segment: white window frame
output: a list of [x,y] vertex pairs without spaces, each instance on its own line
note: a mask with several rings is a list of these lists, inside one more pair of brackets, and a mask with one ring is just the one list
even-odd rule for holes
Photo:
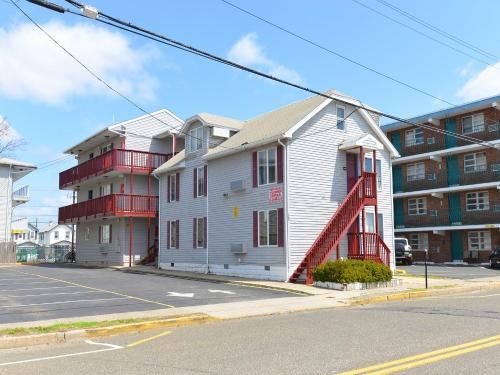
[[487,231],[468,231],[468,247],[469,251],[476,251],[491,250],[491,232]]
[[[408,164],[407,167],[407,181],[409,182],[413,181],[424,180],[426,176],[425,171],[425,163],[423,162],[419,162],[417,163]],[[410,172],[414,172],[412,173],[410,175]]]
[[196,218],[196,248],[204,248],[205,240],[204,236],[205,232],[204,227],[204,219],[203,217],[200,217]]
[[172,174],[169,179],[170,181],[169,191],[170,191],[169,201],[172,202],[176,202],[177,200],[177,181],[176,174]]
[[90,240],[90,227],[87,227],[85,231],[85,237],[84,235],[85,240]]
[[[337,117],[336,125],[337,129],[341,130],[345,130],[346,126],[345,121],[345,117],[346,107],[342,105],[338,105],[337,103],[336,108],[336,119]],[[342,116],[339,115],[339,112],[340,108],[343,112]]]
[[101,234],[100,243],[103,244],[107,244],[111,243],[111,224],[103,224],[102,226],[101,224],[100,236]]
[[[257,151],[257,160],[258,186],[268,185],[277,183],[278,168],[277,167],[277,148],[275,147],[265,149]],[[270,163],[269,155],[274,154],[274,173],[271,173],[273,167]],[[265,172],[264,177],[262,182],[261,180],[261,168],[264,168]],[[261,164],[261,155],[264,155],[264,160]]]
[[485,152],[475,152],[477,153],[464,154],[464,173],[473,173],[478,172],[487,171],[487,157]]
[[419,128],[415,128],[413,129],[407,130],[405,134],[405,145],[408,147],[419,145],[425,143],[423,129]]
[[112,150],[113,148],[113,143],[109,143],[101,147],[100,151],[101,155]]
[[55,231],[54,232],[54,239],[59,239],[59,231],[57,230]]
[[415,216],[426,215],[427,213],[427,201],[426,197],[419,197],[415,198],[412,198],[408,199],[408,215],[411,216]]
[[170,248],[177,248],[177,243],[179,239],[177,237],[177,221],[175,220],[171,220],[169,226],[170,236]]
[[[485,131],[484,113],[479,113],[471,115],[463,117],[462,118],[462,134],[471,134]],[[470,124],[470,129],[466,129],[464,123],[464,121],[470,119],[471,123]]]
[[[381,173],[382,167],[382,160],[378,158],[376,158],[377,174],[376,172],[377,189],[378,191],[382,191],[382,182],[383,184],[382,177],[382,171]],[[374,170],[373,159],[372,157],[365,156],[365,167],[365,171],[374,173],[373,172]],[[370,160],[370,170],[366,170],[367,165],[366,162],[368,160]]]
[[411,246],[413,250],[423,250],[428,247],[428,234],[426,233],[410,233],[408,237],[408,241]]
[[200,197],[204,196],[204,191],[205,175],[205,171],[204,166],[200,166],[202,167],[197,167],[197,173],[196,192],[196,197]]
[[203,126],[200,126],[189,130],[188,135],[188,146],[189,151],[187,152],[191,153],[195,152],[203,148],[204,138],[204,130]]
[[71,232],[70,231],[66,231],[65,234],[65,239],[69,240],[70,238]]
[[[278,235],[279,231],[278,224],[278,209],[271,209],[269,210],[262,210],[258,211],[258,247],[278,247]],[[275,215],[276,225],[275,242],[276,243],[271,243],[271,232],[270,213],[274,213],[272,214]],[[265,242],[262,241],[261,234],[261,222],[264,218],[266,225],[265,223],[266,231]]]
[[99,186],[99,195],[100,197],[112,194],[113,193],[112,188],[112,184],[110,183],[108,184],[106,184]]
[[466,193],[466,211],[484,211],[489,210],[490,206],[489,205],[489,191],[481,191],[479,192],[470,192]]

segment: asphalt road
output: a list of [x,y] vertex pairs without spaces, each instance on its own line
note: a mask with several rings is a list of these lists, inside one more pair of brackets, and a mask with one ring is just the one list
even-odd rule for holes
[[[500,276],[500,269],[490,269],[489,267],[475,266],[462,266],[440,265],[428,265],[428,275],[461,279],[468,279]],[[425,266],[420,264],[418,265],[407,266],[397,265],[398,269],[406,270],[408,274],[417,275],[425,275]]]
[[287,292],[240,286],[232,284],[185,279],[145,274],[133,274],[105,268],[88,269],[70,265],[40,265],[30,266],[0,267],[0,324],[7,323],[63,318],[179,307],[295,296]]
[[[362,307],[330,309],[313,312],[234,320],[159,331],[151,331],[100,339],[101,346],[94,343],[79,343],[24,349],[13,349],[0,352],[0,373],[8,375],[47,374],[175,374],[338,374],[364,367],[359,373],[374,373],[365,367],[376,365],[386,373],[426,374],[500,374],[500,336],[481,342],[476,341],[500,334],[500,290],[464,295],[380,304]],[[465,343],[472,343],[467,346],[455,347]],[[408,368],[399,368],[403,364]],[[57,358],[51,356],[66,356]]]

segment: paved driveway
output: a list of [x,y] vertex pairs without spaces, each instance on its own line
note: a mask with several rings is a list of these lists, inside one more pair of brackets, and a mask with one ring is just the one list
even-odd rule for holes
[[[488,267],[476,266],[429,265],[428,266],[428,275],[461,279],[470,279],[500,276],[500,269],[495,269],[493,270]],[[408,274],[417,275],[425,275],[425,269],[424,265],[400,266],[398,264],[397,269],[407,270]]]
[[184,279],[154,275],[125,273],[117,270],[102,268],[82,268],[71,265],[38,265],[36,266],[22,266],[0,267],[0,324],[9,323],[127,312],[222,303],[295,296],[286,292],[223,283]]

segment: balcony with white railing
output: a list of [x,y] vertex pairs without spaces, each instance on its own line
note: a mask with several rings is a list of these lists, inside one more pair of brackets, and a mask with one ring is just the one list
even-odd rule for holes
[[30,186],[26,185],[12,193],[12,197],[13,205],[16,206],[25,203],[29,201],[29,187]]

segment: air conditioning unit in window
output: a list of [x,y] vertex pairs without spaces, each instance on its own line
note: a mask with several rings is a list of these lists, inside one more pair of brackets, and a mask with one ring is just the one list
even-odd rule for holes
[[231,181],[230,184],[230,191],[233,192],[237,192],[242,191],[246,189],[246,181],[242,179],[243,180],[239,180]]
[[436,174],[434,173],[429,173],[431,174],[427,174],[427,180],[431,181],[436,180]]
[[430,144],[435,144],[436,142],[436,141],[435,137],[428,137],[427,140],[427,144],[432,145]]
[[230,244],[230,248],[232,253],[235,254],[246,254],[247,252],[247,250],[244,244],[240,243],[236,244]]
[[491,132],[496,132],[500,130],[500,125],[498,124],[493,124],[488,126],[488,131]]

